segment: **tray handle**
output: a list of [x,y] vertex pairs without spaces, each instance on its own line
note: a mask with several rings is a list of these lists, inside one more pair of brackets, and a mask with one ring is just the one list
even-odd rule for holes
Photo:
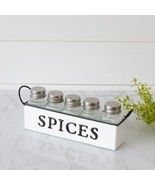
[[22,86],[18,89],[18,95],[20,100],[23,105],[24,105],[29,101],[24,102],[21,95],[21,90],[24,88],[26,88],[30,90],[32,89],[28,86],[24,85]]

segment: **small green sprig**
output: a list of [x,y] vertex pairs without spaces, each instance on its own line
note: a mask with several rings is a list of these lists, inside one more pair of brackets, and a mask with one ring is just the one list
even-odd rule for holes
[[117,96],[116,99],[120,102],[121,102],[124,108],[129,111],[129,110],[133,110],[133,111],[137,116],[136,118],[145,122],[148,126],[153,125],[155,125],[155,103],[153,97],[153,95],[149,92],[151,91],[151,87],[147,87],[149,86],[145,83],[138,82],[136,78],[135,77],[132,81],[132,86],[136,87],[135,93],[136,92],[140,99],[140,100],[136,102],[127,95],[126,95],[124,99],[121,99],[121,98]]

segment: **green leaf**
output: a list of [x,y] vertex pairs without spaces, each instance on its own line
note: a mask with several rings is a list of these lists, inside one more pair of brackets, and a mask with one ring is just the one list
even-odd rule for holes
[[133,112],[138,116],[136,118],[145,122],[148,126],[153,125],[155,125],[155,103],[153,97],[153,96],[150,91],[151,91],[152,88],[150,87],[145,83],[137,82],[139,81],[135,78],[133,78],[132,83],[132,87],[136,87],[137,88],[133,91],[139,96],[140,100],[141,101],[134,102],[134,100],[129,97],[131,96],[126,95],[124,99],[121,99],[121,98],[117,96],[116,99],[120,102],[122,103],[123,107],[127,110],[132,110],[133,108]]

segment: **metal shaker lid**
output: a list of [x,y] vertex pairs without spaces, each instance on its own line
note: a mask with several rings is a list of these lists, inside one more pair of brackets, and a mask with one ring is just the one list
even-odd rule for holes
[[69,107],[77,107],[81,105],[81,99],[79,95],[74,94],[69,94],[71,95],[67,95],[65,98],[65,105]]
[[83,108],[86,110],[96,110],[100,108],[100,106],[99,99],[93,97],[89,97],[85,99],[84,98],[83,104]]
[[121,112],[121,104],[119,102],[115,101],[110,101],[106,102],[105,106],[105,110],[104,111],[108,113],[114,113],[112,114],[119,113]]
[[31,88],[31,92],[30,97],[35,99],[44,98],[46,95],[46,89],[44,87],[40,86],[36,86]]
[[48,101],[54,103],[59,103],[63,102],[63,92],[55,90],[51,91],[49,91],[48,96]]

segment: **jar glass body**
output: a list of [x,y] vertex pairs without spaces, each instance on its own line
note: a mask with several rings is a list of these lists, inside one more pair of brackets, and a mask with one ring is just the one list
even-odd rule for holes
[[29,105],[32,105],[38,107],[45,108],[45,107],[47,103],[46,97],[42,98],[30,98],[28,102]]
[[100,120],[101,118],[101,111],[99,110],[87,110],[83,109],[83,111],[81,113],[81,117],[82,117],[94,120]]
[[82,107],[81,106],[73,107],[69,107],[65,106],[62,112],[63,112],[67,114],[72,115],[80,116],[82,109]]
[[61,112],[64,108],[64,103],[63,102],[59,103],[55,103],[51,102],[48,101],[45,107],[45,108],[56,111]]
[[123,111],[125,110],[121,111],[120,113],[108,113],[103,111],[102,114],[101,121],[104,122],[110,123],[113,124],[118,124],[122,121],[124,117],[127,113],[127,111]]

